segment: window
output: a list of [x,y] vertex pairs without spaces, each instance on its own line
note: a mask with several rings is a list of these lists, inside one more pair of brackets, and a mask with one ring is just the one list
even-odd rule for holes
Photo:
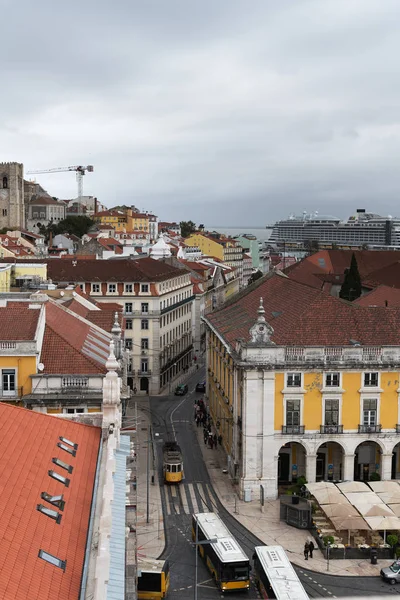
[[288,373],[287,376],[287,387],[301,387],[301,373]]
[[125,328],[128,330],[132,330],[133,328],[133,323],[132,319],[126,319],[125,324]]
[[42,499],[51,504],[57,507],[62,511],[63,511],[65,506],[65,502],[63,499],[63,495],[52,495],[42,491],[41,495],[41,499]]
[[16,373],[14,369],[2,369],[2,388],[4,396],[8,395],[11,396],[15,395],[16,389]]
[[125,303],[125,313],[128,314],[132,314],[133,310],[133,304],[131,303]]
[[125,349],[130,350],[132,350],[132,339],[126,339],[125,342]]
[[65,571],[66,565],[66,561],[64,561],[55,556],[44,551],[40,549],[38,555],[38,557],[55,566],[62,569],[64,571]]
[[109,283],[108,286],[108,293],[116,293],[116,284]]
[[147,284],[141,284],[141,292],[144,293],[148,293],[149,291],[149,285]]
[[378,385],[378,372],[366,372],[368,373],[364,373],[364,386],[367,387],[377,387]]
[[77,408],[69,407],[65,409],[64,408],[64,413],[67,414],[79,414],[84,413],[84,408]]
[[62,516],[60,513],[41,504],[38,504],[36,508],[40,512],[49,517],[55,520],[58,525],[61,522]]
[[141,322],[141,329],[144,330],[148,330],[149,328],[149,321],[146,319],[142,319]]
[[148,361],[146,360],[142,360],[141,363],[141,371],[146,373],[147,371],[148,373]]
[[100,293],[100,284],[96,283],[92,283],[91,288],[91,292],[94,293]]
[[[69,445],[64,444],[59,442],[57,445],[58,447],[71,455],[75,457],[76,455],[76,448]],[[76,409],[70,409],[73,410],[83,411],[83,409],[78,409],[80,408]]]
[[7,177],[3,177],[3,189],[7,189],[8,187],[8,179]]
[[72,466],[57,458],[53,458],[52,461],[55,464],[66,470],[70,473],[72,473],[73,469],[73,467]]
[[377,399],[364,399],[363,404],[363,426],[375,426],[377,423]]
[[142,303],[141,306],[141,312],[147,314],[149,311],[149,304],[147,303]]
[[293,426],[300,426],[300,400],[288,400],[286,404],[286,425],[290,427]]
[[325,426],[335,426],[339,424],[339,399],[325,399]]
[[7,216],[7,209],[2,209],[2,216]]
[[76,450],[78,448],[78,444],[75,443],[68,439],[61,436],[59,438],[60,441],[69,446],[70,446]]
[[141,341],[141,348],[142,350],[145,349],[147,350],[149,347],[148,338],[142,338]]
[[125,293],[133,293],[133,284],[125,284]]
[[328,373],[326,374],[325,383],[326,387],[339,387],[340,383],[340,373],[336,372],[332,373]]

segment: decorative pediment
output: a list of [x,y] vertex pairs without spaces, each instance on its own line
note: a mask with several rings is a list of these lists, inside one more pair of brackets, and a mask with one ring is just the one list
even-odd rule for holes
[[258,317],[256,323],[251,327],[249,331],[251,338],[250,344],[257,345],[275,345],[275,343],[270,339],[274,332],[274,330],[265,319],[265,311],[263,305],[263,300],[261,296],[260,300],[260,304],[258,310]]

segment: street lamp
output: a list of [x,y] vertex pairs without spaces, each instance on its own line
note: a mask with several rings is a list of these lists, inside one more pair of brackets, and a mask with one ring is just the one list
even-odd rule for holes
[[330,556],[329,555],[331,544],[330,540],[329,542],[328,540],[327,547],[327,571],[329,571],[329,560]]
[[196,518],[195,543],[194,541],[195,546],[195,550],[196,554],[195,559],[195,575],[194,596],[194,600],[197,600],[198,596],[197,595],[197,589],[198,567],[198,546],[216,543],[218,541],[217,538],[214,538],[209,540],[199,541],[198,538],[198,522]]

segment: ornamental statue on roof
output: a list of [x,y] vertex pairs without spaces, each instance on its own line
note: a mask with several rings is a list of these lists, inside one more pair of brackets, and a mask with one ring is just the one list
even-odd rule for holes
[[171,257],[171,250],[168,244],[166,243],[164,235],[161,232],[156,243],[152,246],[150,250],[150,254],[151,258],[158,260],[158,259],[167,258]]
[[265,316],[265,310],[263,304],[263,300],[261,296],[260,300],[260,304],[258,310],[257,309],[258,317],[256,323],[251,327],[249,331],[251,338],[250,344],[259,345],[275,345],[275,343],[270,339],[274,332],[274,330],[270,324],[266,321]]

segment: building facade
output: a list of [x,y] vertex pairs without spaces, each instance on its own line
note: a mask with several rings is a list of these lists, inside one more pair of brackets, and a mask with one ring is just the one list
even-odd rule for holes
[[19,163],[0,163],[0,229],[5,228],[25,228],[25,223],[24,183],[23,174],[23,165]]
[[96,260],[52,260],[48,262],[48,273],[53,282],[62,285],[74,283],[80,285],[82,291],[96,301],[102,303],[117,304],[123,307],[125,346],[129,354],[128,381],[131,388],[143,393],[157,394],[172,385],[176,378],[192,364],[193,344],[192,336],[193,288],[189,272],[147,257],[142,259]]
[[274,274],[239,297],[237,301],[206,318],[207,332],[208,395],[210,410],[228,456],[230,474],[239,482],[242,496],[250,489],[254,499],[259,497],[261,484],[267,498],[276,498],[280,485],[289,484],[304,475],[308,482],[324,480],[368,480],[378,476],[383,480],[400,478],[400,349],[398,341],[400,326],[400,310],[374,307],[360,308],[334,298],[323,292],[294,282],[279,274]]
[[195,232],[185,239],[185,243],[189,246],[198,246],[204,255],[217,258],[229,266],[236,269],[241,288],[245,286],[243,275],[243,251],[241,245],[234,239],[215,232],[211,233]]
[[56,224],[65,219],[66,213],[66,205],[64,202],[55,200],[49,196],[43,196],[33,199],[28,206],[28,220],[27,224],[29,229],[35,232],[39,232],[40,226],[47,226],[51,223]]

